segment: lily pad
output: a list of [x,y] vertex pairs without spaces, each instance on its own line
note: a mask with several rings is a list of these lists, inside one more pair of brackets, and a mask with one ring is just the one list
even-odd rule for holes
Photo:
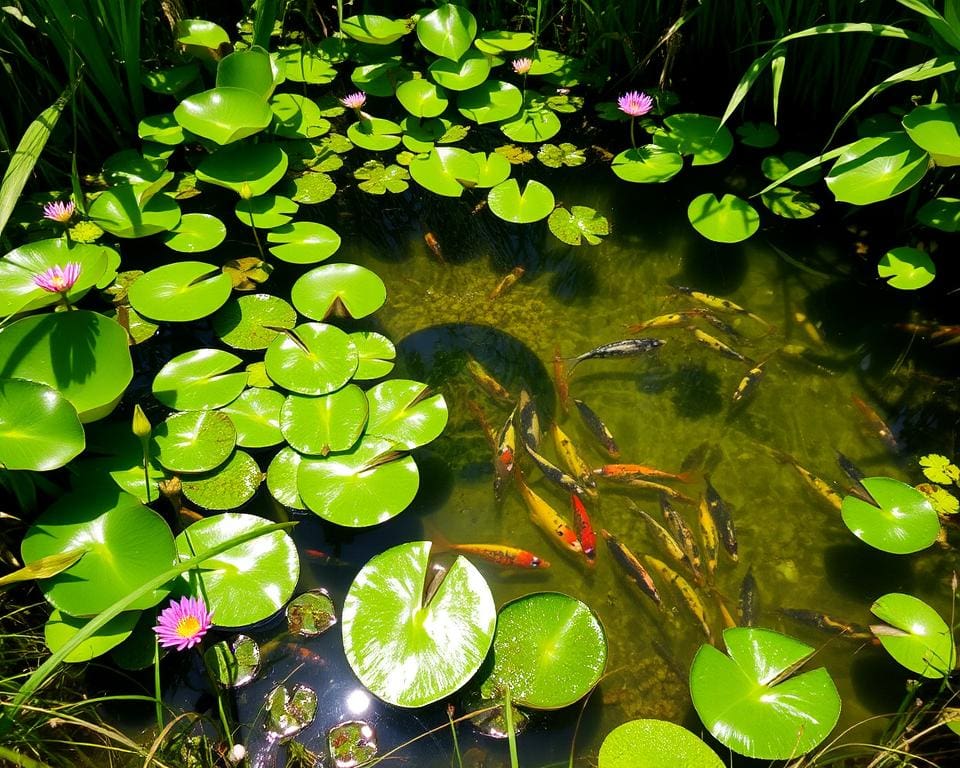
[[372,160],[366,162],[363,166],[354,171],[354,177],[360,181],[358,187],[364,192],[381,195],[388,191],[395,194],[404,192],[409,186],[406,180],[411,176],[407,170],[397,165],[391,165],[386,167],[378,161]]
[[154,428],[153,436],[156,447],[155,457],[160,464],[173,472],[182,473],[197,473],[206,472],[219,466],[229,457],[236,443],[236,429],[227,415],[216,411],[196,411],[173,414]]
[[283,178],[288,166],[288,156],[275,144],[262,143],[253,145],[247,144],[221,149],[206,157],[197,167],[196,175],[199,180],[230,189],[241,195],[258,196],[264,194],[279,181]]
[[215,51],[222,45],[230,43],[229,36],[222,27],[212,22],[202,19],[179,19],[176,24],[174,32],[176,42],[189,48],[203,48]]
[[247,389],[236,399],[220,410],[229,416],[237,431],[237,446],[247,448],[261,448],[274,446],[282,442],[283,438],[280,427],[280,414],[285,399],[283,394],[275,390],[264,388]]
[[[790,171],[811,160],[811,156],[800,152],[788,151],[779,156],[773,155],[765,157],[761,164],[761,171],[770,181],[775,181]],[[791,178],[790,183],[795,186],[809,186],[819,181],[822,176],[821,166],[815,166]]]
[[491,212],[503,220],[514,223],[531,223],[545,218],[553,211],[555,203],[554,195],[546,185],[530,179],[521,195],[516,179],[509,179],[490,190],[488,197],[488,202]]
[[[171,531],[164,520],[133,497],[122,492],[111,483],[94,483],[64,495],[48,507],[28,530],[21,545],[24,564],[82,546],[87,551],[76,563],[56,576],[38,582],[40,589],[52,605],[70,616],[91,616],[103,611],[142,585],[170,568],[176,560]],[[146,609],[155,605],[169,593],[169,588],[161,588],[144,595],[128,607],[133,611]]]
[[492,668],[480,688],[484,696],[502,698],[504,691],[508,690],[512,701],[519,705],[540,709],[559,709],[578,701],[598,683],[606,665],[607,645],[605,633],[599,619],[589,607],[575,598],[556,592],[541,592],[527,595],[506,604],[499,612],[492,650]]
[[560,120],[554,112],[544,106],[527,103],[512,119],[500,124],[501,130],[510,140],[521,143],[532,143],[548,141],[558,133],[562,126]]
[[934,609],[922,601],[910,595],[898,593],[889,593],[878,599],[871,607],[871,611],[890,626],[877,626],[871,627],[883,646],[897,662],[911,671],[929,678],[943,678],[956,667],[956,650],[949,626]]
[[318,267],[302,275],[294,284],[291,290],[291,299],[298,312],[312,319],[325,320],[332,316],[359,319],[367,316],[378,310],[386,301],[386,289],[381,279],[372,271],[358,265],[341,263]]
[[761,199],[766,208],[780,217],[793,220],[805,219],[815,215],[820,206],[810,194],[801,190],[796,190],[783,186],[773,189],[761,195]]
[[[429,568],[431,542],[411,542],[390,549],[373,558],[363,567],[351,586],[344,603],[342,620],[344,649],[348,662],[364,686],[384,701],[402,707],[420,707],[447,697],[465,684],[479,669],[491,644],[496,622],[496,610],[490,590],[479,571],[460,555],[444,574],[439,576]],[[439,586],[428,588],[427,578],[440,578]]]
[[412,21],[405,19],[391,19],[383,16],[372,14],[362,14],[345,18],[341,25],[341,32],[362,43],[377,45],[387,45],[394,42],[413,30]]
[[165,245],[172,250],[185,253],[201,252],[211,250],[221,244],[226,237],[226,227],[220,219],[210,214],[194,213],[189,213],[181,216],[178,224],[169,231],[164,238]]
[[268,194],[248,199],[240,199],[235,208],[235,215],[241,222],[259,229],[270,229],[288,224],[299,209],[299,205],[289,198],[273,194]]
[[480,51],[492,55],[498,55],[503,52],[513,53],[526,50],[534,45],[535,40],[532,33],[501,30],[489,30],[481,33],[476,37],[474,44]]
[[[140,615],[138,611],[126,611],[117,615],[70,652],[63,660],[69,663],[88,661],[110,651],[131,635]],[[68,642],[88,623],[89,619],[70,616],[54,608],[44,628],[45,642],[51,653],[55,653]]]
[[410,174],[417,183],[436,194],[449,197],[459,197],[465,188],[475,186],[479,179],[480,169],[476,157],[466,150],[454,147],[438,147],[431,150],[429,154],[420,156],[411,161],[409,168]]
[[869,545],[886,552],[897,554],[908,554],[926,549],[936,541],[940,528],[938,517],[930,502],[924,494],[908,485],[888,477],[873,477],[863,479],[861,483],[879,507],[850,494],[844,497],[841,511],[844,523],[859,538]]
[[325,589],[314,589],[299,595],[291,600],[287,607],[286,612],[289,631],[293,634],[310,637],[317,636],[325,632],[337,623],[337,613],[332,599]]
[[827,671],[823,667],[798,674],[790,674],[814,654],[815,649],[790,637],[767,629],[739,627],[722,632],[728,656],[711,645],[701,646],[690,668],[690,688],[694,707],[707,728],[720,743],[738,753],[763,760],[789,760],[807,753],[823,741],[833,729],[839,717],[841,704],[836,688]]
[[561,207],[555,209],[548,218],[548,226],[551,232],[561,241],[574,246],[579,246],[584,239],[590,245],[599,245],[601,237],[609,235],[609,224],[606,218],[593,209],[585,206],[573,206],[571,211]]
[[396,357],[396,348],[388,338],[375,332],[365,331],[361,331],[350,334],[350,338],[354,343],[357,349],[359,361],[357,370],[352,377],[356,380],[368,380],[380,378],[390,373],[394,366],[394,361]]
[[670,179],[682,170],[683,164],[682,156],[677,153],[652,144],[623,151],[614,157],[611,167],[614,173],[623,180],[636,183],[661,183]]
[[148,159],[135,150],[128,149],[116,153],[107,158],[103,164],[103,175],[111,185],[130,185],[155,182],[163,177],[166,164],[164,160]]
[[339,234],[331,228],[321,223],[309,221],[300,221],[274,228],[267,236],[268,242],[279,244],[269,248],[271,253],[286,262],[297,264],[313,264],[327,259],[339,249],[341,242]]
[[259,45],[243,50],[239,50],[229,54],[218,62],[215,85],[219,88],[232,87],[243,88],[253,91],[264,100],[269,99],[275,87],[283,78],[275,69],[268,52]]
[[681,113],[668,116],[664,121],[664,129],[654,133],[653,142],[669,151],[675,151],[683,155],[692,155],[692,165],[709,165],[719,163],[729,155],[734,145],[733,137],[728,128],[720,124],[720,119],[715,117],[690,113]]
[[936,274],[936,267],[928,254],[916,248],[910,247],[899,247],[890,250],[878,262],[877,270],[880,277],[886,279],[891,287],[903,290],[915,290],[923,287],[932,282]]
[[838,202],[866,205],[888,199],[902,193],[916,185],[925,175],[929,160],[927,153],[921,149],[902,131],[863,138],[855,142],[839,157],[824,180]]
[[449,3],[445,3],[433,11],[421,17],[417,23],[416,28],[418,39],[425,49],[438,56],[454,61],[459,60],[472,44],[477,32],[477,22],[472,13],[465,7]]
[[529,56],[533,62],[528,74],[534,76],[549,75],[561,70],[566,65],[568,58],[559,52],[543,48],[539,48]]
[[20,379],[2,378],[0,382],[0,465],[9,470],[49,471],[63,466],[80,454],[85,446],[84,431],[73,405],[55,389],[43,384]]
[[931,154],[938,165],[951,166],[960,164],[960,105],[942,102],[917,106],[903,118],[902,124],[910,138],[917,146]]
[[779,140],[779,131],[772,124],[765,122],[747,122],[737,127],[736,132],[743,144],[749,146],[757,148],[768,148],[775,145]]
[[269,126],[274,116],[265,98],[248,88],[218,87],[195,94],[184,99],[174,110],[174,116],[181,126],[192,133],[221,145],[226,145],[258,133]]
[[477,152],[472,154],[477,163],[479,171],[476,187],[481,188],[491,188],[507,180],[511,173],[511,166],[509,160],[501,154],[494,152],[485,155],[483,152]]
[[523,104],[523,96],[519,88],[509,83],[495,80],[488,81],[461,94],[458,99],[457,107],[462,115],[479,124],[485,124],[507,120],[515,116]]
[[345,527],[367,527],[386,521],[397,515],[413,501],[419,487],[419,474],[415,461],[408,455],[399,455],[391,442],[371,436],[365,436],[348,453],[332,454],[325,458],[304,458],[299,464],[297,486],[301,499],[310,510],[324,519]]
[[108,267],[108,253],[111,249],[95,245],[70,243],[62,237],[37,241],[23,245],[7,253],[0,261],[0,314],[4,317],[23,311],[33,310],[58,303],[61,299],[59,294],[46,291],[36,284],[34,277],[55,266],[63,267],[71,261],[80,265],[80,272],[72,289],[66,293],[71,304],[83,297],[89,289],[98,284]]
[[252,498],[263,479],[263,475],[256,461],[246,452],[238,450],[233,453],[228,461],[212,471],[183,478],[182,483],[182,493],[192,503],[209,510],[230,510],[240,507]]
[[410,450],[429,443],[441,434],[447,423],[448,411],[444,397],[439,394],[434,394],[426,384],[409,380],[398,379],[383,382],[370,389],[366,394],[369,404],[369,420],[366,433],[389,441],[396,447]]
[[327,456],[331,451],[338,452],[349,451],[356,443],[367,424],[368,412],[367,399],[363,391],[355,385],[350,384],[332,393],[316,397],[294,394],[288,396],[281,410],[280,427],[284,437],[291,446],[300,453]]
[[411,79],[399,85],[396,89],[396,97],[404,108],[412,115],[419,118],[433,118],[442,114],[446,109],[449,103],[442,87],[423,79]]
[[222,688],[233,689],[241,687],[254,680],[260,670],[261,656],[259,645],[251,638],[242,634],[236,636],[229,641],[221,641],[207,648],[203,654],[204,664],[212,677]]
[[457,61],[442,58],[438,59],[429,66],[428,70],[434,81],[444,88],[456,91],[465,91],[477,87],[487,79],[490,71],[490,61],[487,56],[476,50],[467,50]]
[[195,61],[190,63],[142,73],[141,81],[144,86],[153,92],[172,96],[182,90],[199,76],[199,68]]
[[169,264],[154,269],[139,277],[129,288],[128,296],[130,304],[143,316],[156,321],[187,322],[199,319],[213,313],[226,303],[232,291],[232,279],[215,266],[201,262],[188,261]]
[[[299,576],[300,567],[295,545],[289,535],[283,531],[275,531],[231,548],[203,562],[199,569],[190,570],[181,577],[188,582],[191,595],[203,596],[214,613],[214,621],[217,627],[237,627],[251,624],[269,617],[282,607],[292,595]],[[253,515],[238,513],[224,513],[196,521],[176,537],[177,552],[182,559],[187,559],[213,548],[234,537],[270,525],[269,521]]]
[[167,362],[155,376],[152,386],[153,395],[163,404],[172,409],[184,411],[214,409],[232,402],[240,395],[247,383],[247,373],[228,373],[243,362],[240,358],[226,351],[214,349],[198,349],[179,355]]
[[223,274],[229,277],[231,285],[236,291],[249,291],[256,290],[263,283],[267,281],[274,269],[273,265],[256,256],[247,256],[229,260],[223,264],[222,269]]
[[182,215],[178,203],[166,195],[154,195],[145,201],[143,193],[154,185],[148,184],[124,184],[104,190],[90,205],[88,215],[93,222],[107,232],[121,238],[140,238],[167,231],[176,227]]
[[351,74],[351,81],[360,89],[370,96],[388,97],[393,96],[399,84],[410,80],[413,76],[411,72],[402,66],[398,58],[356,67]]
[[574,167],[584,164],[586,160],[583,150],[568,142],[564,142],[559,145],[549,144],[542,145],[537,154],[537,159],[546,166],[552,168],[559,168],[563,166]]
[[333,81],[337,73],[331,62],[320,56],[303,49],[302,46],[294,46],[278,51],[277,64],[283,68],[283,72],[287,80],[294,82],[305,83],[313,85],[324,85]]
[[740,242],[747,239],[755,233],[759,227],[759,216],[755,209],[743,199],[731,194],[726,194],[719,200],[711,193],[704,193],[693,200],[688,207],[687,216],[694,228],[704,237],[715,242],[730,243]]
[[684,768],[722,768],[725,764],[715,752],[697,736],[681,726],[663,720],[641,719],[630,721],[619,726],[607,735],[601,746],[598,758],[598,768]]
[[330,729],[327,735],[327,743],[335,765],[339,768],[354,768],[369,763],[378,754],[378,744],[374,727],[369,723],[363,721],[353,720],[340,723]]
[[222,341],[232,347],[244,350],[257,350],[267,348],[280,332],[278,328],[293,328],[296,323],[296,312],[290,304],[278,297],[267,294],[251,294],[231,300],[212,317],[213,330]]
[[366,117],[350,125],[347,131],[347,135],[352,142],[361,148],[373,151],[385,151],[396,147],[400,142],[401,128],[396,122],[379,118]]
[[304,138],[308,139],[320,137],[328,132],[331,126],[330,122],[321,116],[321,110],[317,103],[306,97],[295,94],[281,93],[273,97],[270,103],[274,116],[272,130],[275,135],[287,138]]
[[268,468],[266,481],[268,489],[275,500],[286,507],[305,511],[306,505],[301,498],[297,486],[297,482],[299,467],[304,458],[290,447],[284,447],[274,456]]
[[946,232],[955,232],[960,230],[960,199],[947,197],[937,197],[926,202],[917,212],[916,216],[918,221],[930,227]]
[[304,685],[296,685],[290,693],[284,684],[276,687],[268,694],[266,702],[267,716],[266,728],[268,737],[272,740],[287,741],[312,723],[316,715],[318,700],[315,691]]
[[267,373],[277,384],[293,392],[309,395],[323,395],[338,389],[348,382],[357,368],[358,358],[356,348],[345,332],[334,326],[322,323],[306,323],[296,327],[292,332],[295,336],[285,333],[274,339],[266,350],[265,359]]
[[[292,200],[302,204],[318,204],[331,198],[336,191],[337,187],[329,173],[315,171],[306,173],[294,179],[288,179],[281,188]],[[337,155],[332,156],[339,160]]]

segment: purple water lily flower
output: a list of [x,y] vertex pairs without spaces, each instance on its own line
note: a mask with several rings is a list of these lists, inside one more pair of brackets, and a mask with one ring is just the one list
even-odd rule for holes
[[644,116],[652,110],[654,102],[652,98],[643,92],[632,91],[626,93],[618,98],[618,106],[621,111],[633,118]]
[[73,216],[76,207],[73,201],[61,202],[63,201],[55,201],[44,205],[44,218],[63,224],[67,224]]
[[528,73],[533,65],[532,59],[528,58],[520,58],[512,61],[512,66],[515,73],[520,75],[524,75]]
[[348,95],[340,100],[341,104],[345,107],[356,110],[360,110],[365,105],[367,98],[366,94],[362,90]]
[[202,599],[184,597],[178,602],[172,599],[169,606],[158,615],[158,625],[153,628],[162,647],[175,647],[179,651],[188,649],[198,644],[212,625],[212,612],[208,611]]
[[80,275],[81,265],[76,262],[69,262],[63,267],[56,265],[34,276],[33,281],[37,286],[48,292],[64,294],[72,288]]

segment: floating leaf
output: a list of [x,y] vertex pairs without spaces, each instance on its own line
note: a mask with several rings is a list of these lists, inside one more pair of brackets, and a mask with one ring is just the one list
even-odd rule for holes
[[498,55],[503,52],[513,53],[526,50],[534,45],[535,39],[531,33],[499,30],[481,32],[475,39],[474,44],[480,51],[492,55]]
[[182,483],[182,493],[192,503],[209,510],[230,510],[241,506],[253,497],[264,476],[256,462],[247,452],[236,450],[226,463],[211,471],[183,478]]
[[287,606],[286,613],[289,631],[294,634],[311,637],[320,635],[336,624],[337,620],[336,610],[332,599],[327,591],[323,589],[314,589],[294,597]]
[[299,466],[304,458],[290,447],[284,447],[275,456],[268,467],[266,480],[268,489],[276,501],[285,506],[293,509],[306,510],[306,505],[301,498],[297,486],[297,481]]
[[161,144],[173,146],[180,144],[186,139],[182,128],[176,121],[172,113],[165,113],[147,117],[138,122],[138,137],[143,140],[153,141]]
[[919,463],[925,476],[933,482],[943,484],[949,484],[960,480],[960,468],[951,462],[947,457],[936,454],[928,454],[920,458]]
[[[764,158],[761,164],[762,173],[770,180],[775,181],[794,169],[811,160],[811,156],[795,151],[787,151],[781,156],[768,156]],[[821,166],[817,165],[792,177],[789,182],[795,186],[809,186],[819,181],[822,176]]]
[[419,156],[410,162],[410,174],[417,183],[436,194],[449,197],[459,197],[465,188],[475,186],[479,180],[480,169],[476,157],[466,150],[453,147],[438,147],[431,150],[429,154]]
[[222,270],[223,274],[229,277],[232,287],[238,291],[248,291],[255,290],[268,279],[273,270],[272,265],[255,256],[232,259],[224,263]]
[[583,164],[586,159],[582,150],[570,143],[565,142],[559,145],[549,144],[543,144],[537,154],[537,159],[542,163],[548,167],[555,168],[559,168],[563,166],[575,167]]
[[852,495],[844,496],[841,510],[844,523],[859,538],[869,545],[886,552],[897,554],[907,554],[923,550],[935,542],[940,530],[938,516],[927,498],[920,492],[910,486],[890,478],[882,477],[864,478],[861,483],[878,506]]
[[911,671],[928,678],[942,678],[954,670],[956,663],[956,651],[950,629],[938,613],[924,602],[910,595],[898,593],[889,593],[878,599],[871,607],[871,611],[890,627],[876,626],[871,628],[883,646],[897,662]]
[[400,142],[401,127],[393,121],[370,117],[366,117],[350,125],[347,134],[351,141],[358,146],[371,151],[385,151],[396,147]]
[[247,199],[240,199],[235,208],[235,214],[239,220],[245,224],[261,229],[270,229],[288,224],[299,209],[299,205],[289,198],[273,194],[267,194]]
[[221,145],[225,145],[253,135],[267,128],[273,119],[273,114],[264,98],[250,89],[233,87],[220,87],[201,92],[188,97],[175,108],[174,115],[180,125],[192,133]]
[[85,444],[84,431],[74,406],[56,390],[44,384],[19,379],[3,378],[0,382],[0,465],[9,470],[49,471],[65,465],[83,451]]
[[348,721],[339,724],[330,729],[327,736],[328,745],[335,764],[339,768],[354,768],[368,763],[377,755],[378,751],[377,739],[373,726],[363,721]]
[[176,42],[189,48],[202,48],[217,51],[221,45],[229,44],[229,37],[224,29],[215,23],[201,19],[180,19],[176,22],[174,33]]
[[904,192],[918,183],[926,173],[929,158],[926,152],[916,146],[903,131],[860,139],[849,146],[833,165],[825,179],[826,183],[838,202],[846,202],[858,205],[867,205],[885,200]]
[[204,664],[212,678],[223,688],[232,689],[241,687],[254,680],[260,669],[261,655],[259,645],[251,638],[242,634],[236,636],[229,641],[221,641],[207,648],[203,654]]
[[[129,637],[139,618],[138,611],[127,611],[118,614],[72,650],[63,660],[69,663],[84,662],[105,654]],[[70,641],[90,620],[86,618],[77,618],[54,608],[44,628],[45,642],[51,653],[55,653]]]
[[150,184],[159,180],[163,177],[166,164],[164,160],[148,159],[136,151],[127,149],[113,154],[104,161],[103,168],[103,175],[111,185],[119,185]]
[[578,247],[584,239],[590,245],[598,245],[601,237],[609,234],[609,224],[606,218],[593,209],[585,206],[573,206],[571,211],[561,207],[555,209],[548,218],[548,226],[551,232],[561,241]]
[[142,73],[141,81],[144,86],[153,92],[168,95],[173,95],[182,90],[188,85],[195,81],[199,74],[199,68],[195,62]]
[[351,82],[370,96],[388,97],[393,96],[399,84],[412,79],[410,71],[403,67],[398,58],[357,67],[351,72]]
[[140,238],[170,230],[176,227],[181,217],[181,211],[176,201],[165,195],[155,195],[142,202],[142,195],[153,185],[147,184],[124,184],[103,191],[91,204],[88,211],[89,218],[104,230],[120,238]]
[[179,355],[167,362],[155,376],[152,387],[153,395],[163,404],[172,409],[184,411],[213,409],[228,404],[238,397],[246,385],[247,373],[228,373],[242,362],[240,358],[228,352],[215,349],[198,349]]
[[411,176],[406,169],[396,165],[385,167],[378,161],[373,160],[365,162],[363,166],[354,171],[354,177],[362,182],[357,186],[366,193],[382,195],[389,191],[395,194],[404,192],[408,187],[406,180]]
[[358,42],[379,45],[387,45],[398,40],[413,29],[413,23],[406,19],[391,19],[373,14],[363,14],[348,17],[344,19],[341,25],[341,31]]
[[416,25],[417,37],[425,49],[438,56],[455,61],[459,60],[469,48],[477,32],[477,21],[471,12],[464,7],[450,3],[445,3],[433,11],[421,17]]
[[275,144],[262,143],[253,145],[247,144],[221,149],[209,155],[197,166],[196,175],[200,180],[230,189],[240,195],[260,196],[264,194],[282,178],[288,167],[288,156]]
[[216,411],[196,411],[173,414],[154,428],[153,436],[156,447],[156,459],[161,465],[174,472],[181,473],[200,473],[214,469],[224,462],[232,452],[236,443],[236,430],[228,416]]
[[534,155],[525,148],[512,144],[495,147],[495,153],[504,157],[511,165],[523,164],[533,160]]
[[368,331],[360,331],[350,334],[350,338],[357,348],[359,360],[358,368],[353,377],[356,380],[369,380],[383,377],[390,373],[394,366],[394,360],[396,356],[396,349],[392,342],[383,335]]
[[167,247],[175,251],[186,253],[201,252],[211,250],[221,244],[226,237],[226,227],[220,219],[210,214],[190,213],[181,216],[179,223],[165,235],[164,242]]
[[555,203],[554,195],[548,187],[534,180],[528,182],[522,194],[515,179],[509,179],[491,189],[488,195],[488,203],[491,211],[501,219],[515,223],[531,223],[547,217],[553,210]]
[[70,303],[75,303],[100,281],[107,269],[108,253],[110,249],[100,246],[82,244],[71,244],[62,238],[41,240],[23,245],[7,253],[0,261],[0,315],[6,317],[21,311],[29,311],[58,303],[61,299],[60,295],[43,290],[34,281],[34,277],[57,265],[62,267],[69,262],[80,264],[80,273],[72,289],[66,293]]
[[212,318],[213,330],[222,341],[232,347],[245,350],[255,350],[267,348],[280,332],[277,328],[293,328],[296,323],[296,313],[292,306],[281,298],[267,294],[252,294],[233,299],[226,304]]
[[370,315],[382,306],[386,298],[386,289],[382,281],[373,271],[357,265],[341,263],[318,267],[302,275],[294,284],[291,290],[291,300],[298,311],[311,319],[324,320],[332,316],[359,319]]
[[367,398],[362,390],[355,385],[349,384],[334,392],[318,397],[295,394],[288,395],[281,411],[280,426],[283,436],[291,446],[300,453],[326,456],[331,452],[349,451],[356,443],[367,424],[368,412]]
[[428,68],[430,75],[436,83],[444,88],[457,91],[464,91],[475,88],[485,81],[490,71],[490,62],[487,56],[476,50],[467,50],[457,61],[442,58],[435,61]]
[[519,88],[509,83],[495,80],[486,82],[461,94],[458,99],[457,107],[462,115],[479,124],[485,124],[507,120],[515,116],[523,104],[523,96]]
[[541,105],[529,103],[529,94],[528,96],[528,104],[523,107],[515,117],[508,121],[500,124],[501,131],[512,141],[524,143],[546,142],[561,130],[561,122],[554,112]]
[[306,51],[300,46],[294,46],[278,51],[277,64],[282,67],[286,79],[293,82],[305,83],[313,85],[324,85],[333,81],[337,73],[331,62],[322,57]]
[[437,118],[426,120],[419,119],[408,116],[401,121],[403,132],[403,145],[415,153],[428,153],[433,149],[435,142],[443,136],[452,125],[452,121],[442,118]]
[[690,204],[687,212],[688,218],[695,229],[704,237],[715,242],[732,243],[741,242],[754,234],[759,227],[759,216],[754,208],[743,199],[731,194],[726,194],[719,200],[711,193],[705,193],[695,198]]
[[692,155],[692,165],[709,165],[721,162],[730,154],[734,145],[733,137],[729,130],[721,124],[719,118],[699,114],[684,113],[669,115],[664,121],[664,129],[654,133],[653,139],[654,143],[670,151],[678,152],[682,155]]
[[746,122],[736,129],[736,133],[740,138],[742,143],[748,146],[759,148],[768,148],[775,145],[779,140],[779,132],[776,127],[766,122]]
[[218,62],[215,85],[219,88],[230,87],[243,88],[253,91],[264,100],[269,99],[275,87],[282,79],[275,70],[269,54],[261,46],[254,46],[245,50],[236,51],[226,56]]
[[930,501],[938,515],[943,516],[953,515],[960,511],[960,500],[944,489],[936,486],[931,486],[928,484],[917,485],[917,489],[924,493]]
[[892,249],[883,256],[878,263],[877,270],[879,277],[887,279],[889,286],[903,290],[915,290],[923,287],[932,282],[936,274],[936,267],[928,254],[916,248],[903,246]]
[[916,216],[918,221],[930,227],[947,232],[955,232],[960,230],[960,199],[947,197],[939,197],[928,201],[918,210]]
[[298,326],[290,333],[281,334],[271,342],[265,354],[266,369],[269,376],[281,386],[293,392],[309,395],[323,395],[338,389],[347,383],[357,368],[358,360],[356,349],[345,332],[334,326],[321,323],[307,323]]
[[247,390],[227,406],[220,410],[228,416],[237,430],[237,446],[249,448],[261,448],[274,446],[282,442],[283,438],[280,427],[280,414],[285,398],[279,391],[265,388],[256,388]]
[[396,89],[396,97],[404,108],[412,115],[421,119],[437,117],[445,111],[449,103],[443,90],[440,86],[423,79],[412,79],[400,84]]
[[320,107],[311,99],[296,94],[280,93],[271,99],[270,106],[274,116],[272,131],[276,135],[288,138],[317,138],[327,133],[330,129],[330,122],[322,117]]
[[153,320],[173,322],[187,322],[199,319],[213,313],[227,301],[232,290],[231,278],[217,268],[207,263],[189,261],[169,264],[154,269],[141,276],[130,286],[128,297],[131,305],[142,315]]
[[960,113],[960,105],[940,102],[917,106],[903,118],[902,125],[913,142],[922,149],[930,153],[939,166],[952,166],[960,164]]
[[598,758],[598,768],[675,768],[679,766],[686,768],[723,768],[724,763],[708,745],[695,735],[681,726],[663,720],[641,719],[630,721],[619,726],[608,734],[601,745]]
[[448,412],[445,400],[441,394],[433,394],[426,384],[409,380],[398,379],[379,383],[366,393],[370,406],[367,434],[388,440],[397,447],[409,450],[429,443],[441,434],[447,422]]
[[316,693],[310,688],[304,685],[296,685],[291,694],[285,686],[281,685],[273,689],[267,697],[266,704],[268,721],[266,725],[268,737],[273,740],[287,741],[312,723],[316,715],[318,703]]
[[533,63],[529,71],[529,75],[534,76],[551,74],[561,69],[566,63],[568,59],[561,53],[543,48],[538,48],[530,57]]
[[806,192],[783,186],[772,189],[761,196],[762,203],[773,213],[787,219],[796,220],[808,218],[812,216],[819,210],[820,206],[812,196]]
[[270,252],[281,260],[296,264],[313,264],[327,259],[339,249],[341,242],[339,234],[328,226],[317,222],[307,221],[300,221],[274,228],[267,236],[268,242],[280,244],[269,248]]
[[323,202],[331,198],[336,191],[336,186],[329,174],[321,172],[310,172],[291,180],[288,180],[282,189],[294,201],[304,204],[315,204]]
[[614,173],[623,180],[636,183],[662,183],[676,175],[683,167],[682,157],[678,152],[674,152],[655,145],[647,145],[640,147],[623,151],[613,158],[612,167]]
[[[364,686],[384,701],[402,707],[420,707],[447,697],[466,683],[478,670],[490,646],[496,621],[496,610],[490,590],[479,571],[462,556],[458,557],[446,572],[439,576],[429,568],[431,542],[411,542],[390,549],[376,556],[363,567],[351,586],[344,603],[342,620],[344,649],[348,662]],[[439,584],[425,596],[427,578],[439,578]]]

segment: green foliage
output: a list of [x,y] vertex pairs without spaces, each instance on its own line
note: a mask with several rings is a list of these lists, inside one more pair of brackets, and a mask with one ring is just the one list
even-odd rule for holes
[[871,607],[871,611],[886,624],[870,627],[883,646],[896,661],[911,671],[929,678],[942,678],[952,672],[956,664],[956,650],[950,628],[933,608],[915,597],[899,593],[890,593],[879,598]]
[[631,768],[640,764],[646,768],[670,768],[681,764],[689,768],[720,768],[725,764],[702,740],[681,726],[662,720],[643,719],[630,721],[617,727],[605,737],[598,758],[598,768]]
[[937,514],[924,494],[908,485],[890,478],[874,477],[860,481],[872,499],[873,504],[853,495],[844,496],[842,507],[842,516],[845,524],[855,535],[869,545],[886,552],[897,554],[908,554],[926,549],[936,541],[940,528]]

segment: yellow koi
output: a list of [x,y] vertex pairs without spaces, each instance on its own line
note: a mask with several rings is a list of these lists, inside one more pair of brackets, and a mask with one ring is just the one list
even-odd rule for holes
[[737,360],[741,362],[750,363],[749,359],[715,337],[694,326],[688,326],[697,341],[707,347],[727,357]]
[[567,468],[572,476],[579,480],[580,484],[586,491],[588,495],[594,498],[597,496],[596,485],[591,469],[583,459],[569,438],[555,422],[551,428],[557,452],[562,462]]
[[641,515],[653,535],[660,543],[662,547],[673,560],[677,562],[684,562],[685,555],[683,550],[671,534],[661,525],[657,521],[631,501],[630,506],[633,511]]
[[764,362],[761,362],[747,372],[741,380],[732,396],[732,400],[734,404],[739,403],[750,394],[757,385],[763,376],[765,372],[763,368]]
[[664,579],[673,585],[680,594],[689,609],[700,625],[708,641],[712,643],[712,632],[708,622],[705,608],[702,601],[695,591],[687,581],[661,561],[647,554],[645,558],[649,565]]
[[509,391],[504,387],[476,360],[472,356],[468,356],[466,365],[466,369],[471,376],[481,388],[494,398],[507,402],[512,402],[513,398]]
[[698,519],[701,536],[703,542],[706,561],[708,571],[711,576],[715,574],[718,562],[719,540],[719,535],[717,527],[709,506],[705,498],[701,496],[698,507]]
[[729,300],[714,296],[683,286],[677,286],[677,290],[689,296],[696,301],[716,311],[745,315],[767,326],[770,325],[767,321]]
[[521,471],[518,469],[514,472],[518,489],[528,509],[532,521],[550,536],[552,540],[559,541],[564,548],[576,554],[582,554],[582,548],[575,532],[551,506],[531,489],[525,482]]

